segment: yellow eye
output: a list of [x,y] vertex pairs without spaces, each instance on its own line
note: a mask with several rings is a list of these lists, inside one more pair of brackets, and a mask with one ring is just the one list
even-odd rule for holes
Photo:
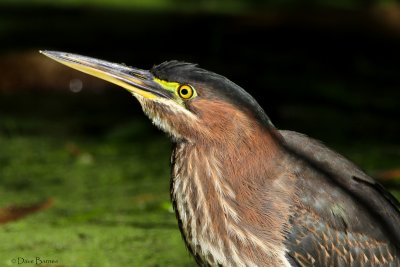
[[178,93],[181,98],[186,100],[191,98],[193,96],[194,92],[194,90],[192,86],[186,84],[184,85],[179,86],[178,91]]

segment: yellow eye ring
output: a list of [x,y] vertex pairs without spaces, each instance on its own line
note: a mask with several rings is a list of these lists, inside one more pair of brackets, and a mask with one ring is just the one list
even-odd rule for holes
[[178,94],[181,98],[186,100],[191,98],[193,96],[194,92],[194,91],[193,87],[187,84],[183,84],[185,85],[180,85],[178,88]]

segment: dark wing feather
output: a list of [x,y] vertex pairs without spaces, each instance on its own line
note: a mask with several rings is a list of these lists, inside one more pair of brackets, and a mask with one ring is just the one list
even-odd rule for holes
[[356,263],[371,264],[368,266],[400,266],[399,250],[400,246],[400,219],[399,202],[378,183],[345,158],[326,147],[317,141],[295,132],[287,131],[279,131],[283,137],[283,145],[288,152],[292,154],[302,167],[297,169],[297,187],[299,191],[299,202],[294,209],[287,244],[290,256],[295,259],[301,266],[307,265],[314,266],[352,266],[351,262]]

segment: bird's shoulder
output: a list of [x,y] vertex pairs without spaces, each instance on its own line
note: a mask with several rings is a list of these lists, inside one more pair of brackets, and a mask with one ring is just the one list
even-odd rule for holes
[[374,256],[383,262],[394,255],[396,264],[399,260],[400,232],[399,226],[400,222],[399,202],[375,180],[366,174],[353,163],[316,140],[299,133],[291,131],[280,131],[282,138],[282,145],[299,166],[296,171],[298,177],[296,181],[298,192],[298,202],[293,211],[293,215],[290,221],[288,240],[289,255],[298,261],[308,259],[332,263],[357,257],[369,258]]
[[[365,199],[375,205],[381,204],[386,207],[390,207],[396,215],[396,219],[400,220],[400,202],[379,183],[374,179],[368,175],[352,162],[343,156],[326,146],[321,142],[306,135],[297,132],[285,130],[280,130],[279,132],[283,138],[283,145],[286,150],[296,158],[301,160],[326,179],[340,187],[356,198]],[[372,189],[373,195],[367,195],[367,194]]]
[[303,159],[311,164],[314,164],[321,168],[321,170],[334,173],[336,178],[335,179],[345,182],[349,182],[348,177],[357,177],[358,180],[370,184],[376,184],[375,180],[369,176],[353,163],[338,153],[324,145],[321,141],[311,138],[306,135],[293,131],[281,130],[278,132],[282,135],[284,147],[291,153]]

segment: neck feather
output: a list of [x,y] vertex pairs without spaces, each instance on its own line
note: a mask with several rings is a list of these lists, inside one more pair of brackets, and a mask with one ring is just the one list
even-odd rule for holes
[[195,255],[199,262],[210,265],[237,266],[288,266],[283,247],[285,224],[289,215],[289,207],[291,188],[286,186],[291,180],[285,169],[284,159],[282,158],[276,136],[272,133],[260,128],[254,129],[249,133],[242,133],[242,138],[236,138],[237,142],[201,142],[197,143],[189,142],[177,144],[174,154],[174,160],[172,176],[171,193],[177,215],[180,222],[182,233],[191,252]]

